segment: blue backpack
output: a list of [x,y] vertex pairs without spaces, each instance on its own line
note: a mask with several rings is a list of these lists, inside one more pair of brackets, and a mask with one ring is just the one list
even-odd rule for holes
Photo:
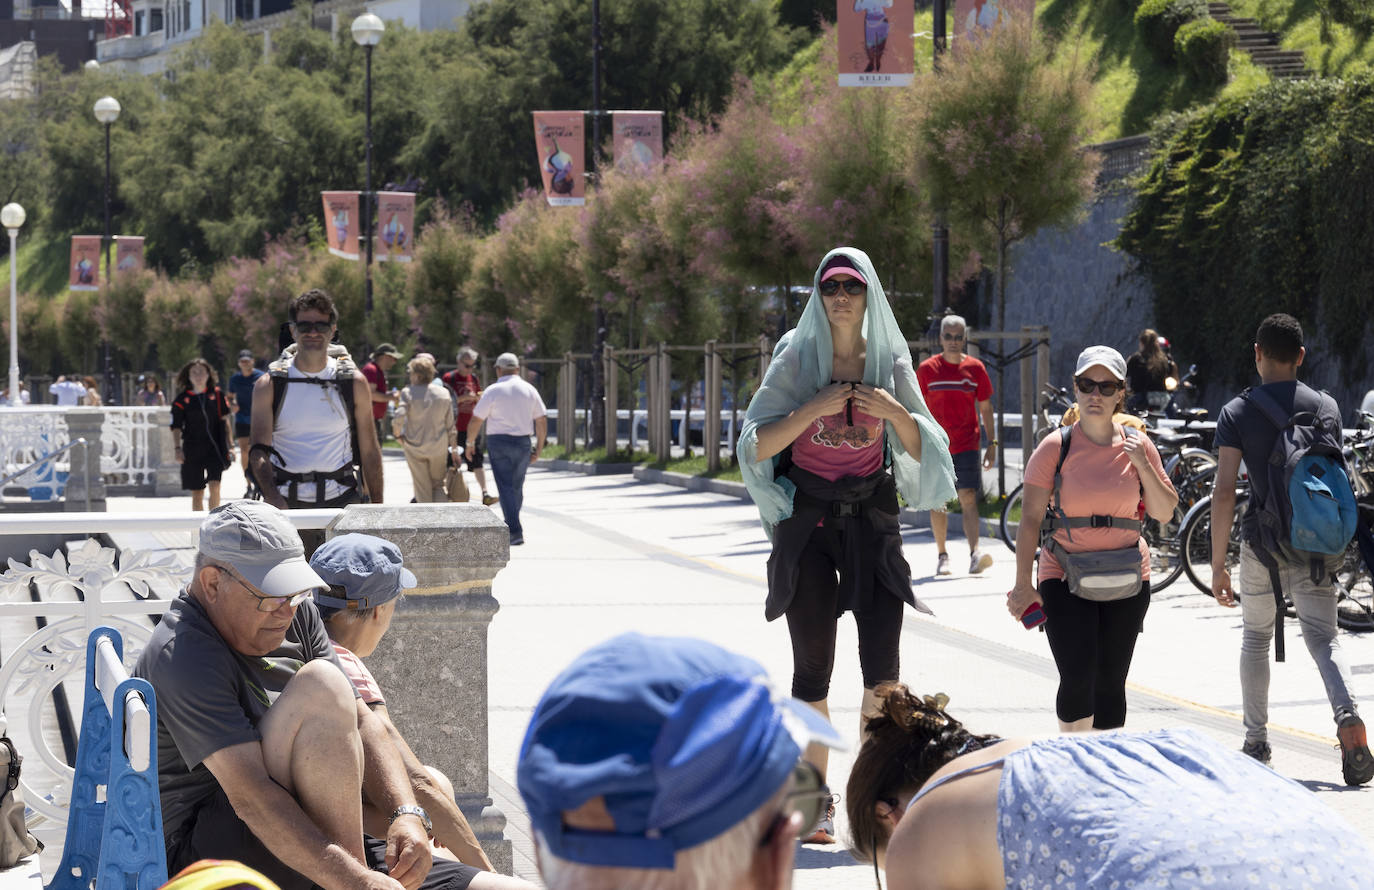
[[1340,561],[1356,530],[1358,510],[1341,449],[1343,436],[1338,405],[1327,393],[1320,393],[1320,408],[1288,415],[1271,395],[1263,389],[1251,389],[1242,394],[1279,430],[1268,461],[1264,468],[1251,468],[1251,473],[1263,473],[1268,485],[1268,495],[1257,511],[1259,542],[1256,554],[1269,571],[1277,604],[1276,660],[1283,661],[1282,619],[1285,609],[1278,574],[1278,560],[1291,564],[1308,563],[1313,584],[1320,584]]

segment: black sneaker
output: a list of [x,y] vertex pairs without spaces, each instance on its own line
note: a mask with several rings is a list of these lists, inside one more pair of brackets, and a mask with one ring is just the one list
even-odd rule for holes
[[1374,777],[1374,757],[1369,749],[1365,724],[1358,715],[1349,714],[1338,723],[1338,739],[1341,751],[1343,776],[1348,786],[1355,786],[1369,783]]
[[1246,755],[1266,765],[1270,764],[1272,759],[1272,752],[1271,747],[1267,741],[1248,741],[1243,744],[1241,752]]

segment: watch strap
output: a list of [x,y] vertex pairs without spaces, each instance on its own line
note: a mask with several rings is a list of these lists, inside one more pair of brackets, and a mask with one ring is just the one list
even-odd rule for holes
[[393,822],[402,815],[413,815],[418,817],[421,821],[429,837],[433,838],[432,822],[426,811],[421,806],[411,804],[409,805],[401,805],[392,811],[388,819],[388,825]]

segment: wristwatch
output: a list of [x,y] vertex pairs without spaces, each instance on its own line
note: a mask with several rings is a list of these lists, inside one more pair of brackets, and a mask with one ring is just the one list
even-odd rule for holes
[[399,817],[403,815],[413,815],[418,817],[421,821],[426,831],[429,838],[433,838],[433,831],[431,819],[425,810],[421,807],[417,805],[401,805],[392,811],[388,819],[388,826]]

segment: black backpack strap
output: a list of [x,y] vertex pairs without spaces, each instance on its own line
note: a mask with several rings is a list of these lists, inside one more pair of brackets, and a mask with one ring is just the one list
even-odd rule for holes
[[1283,625],[1286,612],[1286,604],[1282,590],[1277,558],[1261,547],[1253,547],[1253,551],[1260,562],[1268,571],[1276,607],[1274,640],[1275,644],[1275,662],[1285,662],[1285,655]]
[[1053,479],[1052,500],[1046,516],[1042,519],[1041,530],[1042,545],[1047,537],[1052,533],[1055,521],[1066,519],[1061,503],[1062,469],[1069,451],[1071,442],[1072,425],[1059,427],[1058,433],[1060,440],[1060,451],[1055,467]]
[[1287,428],[1294,416],[1287,413],[1272,395],[1261,388],[1249,388],[1241,396],[1257,407],[1270,423],[1279,430]]
[[[351,370],[339,368],[336,373],[337,388],[346,412],[348,420],[352,458],[352,465],[360,471],[361,467],[361,455],[355,407],[355,389],[354,385],[355,373]],[[371,386],[369,382],[369,407],[370,409]],[[380,440],[377,445],[380,449]]]

